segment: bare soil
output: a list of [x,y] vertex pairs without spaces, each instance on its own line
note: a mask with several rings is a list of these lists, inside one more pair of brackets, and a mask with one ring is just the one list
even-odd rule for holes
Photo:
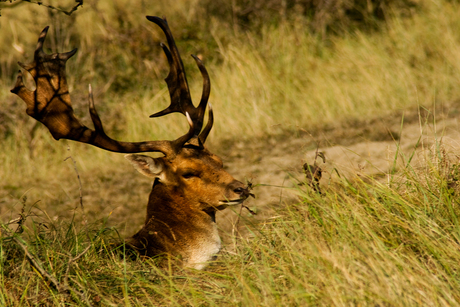
[[[411,163],[412,167],[425,167],[435,144],[441,144],[445,151],[457,161],[460,156],[460,129],[459,125],[460,113],[460,101],[428,108],[420,107],[385,114],[362,120],[354,119],[344,123],[339,123],[335,126],[320,127],[309,131],[303,129],[293,132],[287,132],[281,135],[265,137],[257,140],[237,141],[229,141],[222,146],[218,152],[226,163],[230,173],[241,180],[245,178],[256,184],[263,184],[255,188],[256,199],[250,199],[246,205],[258,213],[255,217],[245,209],[225,210],[218,215],[218,221],[227,241],[239,229],[240,233],[246,223],[262,222],[275,213],[274,209],[298,201],[298,191],[312,188],[302,183],[307,181],[302,167],[304,163],[314,164],[318,151],[325,155],[326,164],[320,157],[316,158],[317,165],[322,169],[321,190],[326,191],[331,183],[339,179],[338,174],[350,179],[387,181],[388,174],[395,172],[412,158]],[[241,211],[245,219],[237,218]]]

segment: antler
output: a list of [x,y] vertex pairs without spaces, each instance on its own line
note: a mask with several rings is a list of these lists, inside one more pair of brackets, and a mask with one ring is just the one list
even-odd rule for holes
[[[56,140],[63,138],[93,145],[110,151],[126,153],[147,152],[160,152],[172,156],[179,152],[186,142],[196,135],[201,129],[207,100],[209,96],[210,88],[209,78],[202,62],[196,59],[204,77],[207,81],[203,88],[203,107],[194,108],[191,101],[185,74],[181,60],[168,26],[165,20],[162,29],[167,32],[168,42],[175,56],[168,55],[167,47],[163,46],[170,62],[171,71],[166,79],[171,95],[171,107],[173,111],[162,111],[159,116],[178,111],[186,115],[190,128],[186,134],[173,141],[120,142],[109,137],[105,132],[101,121],[96,111],[90,85],[89,96],[89,110],[95,129],[93,130],[81,124],[74,114],[67,85],[65,71],[65,65],[68,59],[76,53],[77,49],[65,53],[45,54],[42,47],[49,28],[48,26],[41,32],[34,55],[33,63],[28,64],[18,63],[31,74],[36,84],[36,91],[30,91],[24,85],[21,71],[19,71],[16,83],[11,92],[16,94],[26,102],[27,108],[27,114],[45,125]],[[199,137],[203,144],[212,125],[212,113],[210,109],[208,124]],[[182,100],[190,103],[181,104]],[[176,77],[179,71],[180,76]]]
[[169,48],[165,45],[161,44],[170,66],[170,71],[165,80],[168,86],[171,100],[170,106],[165,109],[150,116],[151,117],[158,117],[175,112],[179,112],[185,115],[188,113],[192,120],[194,128],[194,135],[199,137],[200,141],[204,143],[213,125],[213,117],[211,105],[210,104],[208,123],[202,132],[203,123],[206,106],[209,98],[211,87],[209,76],[205,67],[200,59],[194,55],[192,55],[196,62],[199,68],[203,78],[203,84],[202,97],[198,107],[194,107],[191,98],[188,84],[183,64],[178,50],[173,37],[166,20],[155,16],[147,16],[148,20],[155,23],[162,29],[166,36]]

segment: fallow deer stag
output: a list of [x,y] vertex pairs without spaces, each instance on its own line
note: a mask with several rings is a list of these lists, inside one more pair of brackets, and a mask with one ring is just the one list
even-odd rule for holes
[[250,194],[247,188],[224,170],[221,159],[206,149],[204,144],[213,124],[213,113],[210,105],[207,125],[203,128],[205,111],[210,93],[210,78],[201,60],[192,55],[200,69],[204,82],[201,100],[197,108],[192,103],[183,64],[166,20],[158,17],[147,16],[148,20],[158,25],[165,34],[169,48],[165,45],[161,44],[170,66],[170,71],[165,80],[169,89],[171,104],[164,110],[149,116],[157,117],[178,111],[187,117],[190,128],[186,134],[173,141],[162,140],[139,142],[120,142],[109,137],[106,133],[94,105],[91,88],[89,92],[89,110],[94,126],[93,130],[81,124],[74,114],[66,80],[65,69],[66,61],[76,53],[77,49],[65,53],[47,54],[42,50],[47,33],[47,26],[40,35],[32,64],[18,64],[31,74],[36,84],[36,91],[30,91],[25,87],[20,70],[15,86],[11,91],[25,101],[27,114],[45,125],[56,140],[63,138],[89,144],[109,151],[123,153],[156,152],[164,153],[163,157],[155,158],[144,155],[131,154],[125,156],[139,172],[153,179],[153,185],[147,208],[147,214],[143,228],[126,242],[143,255],[150,256],[166,253],[182,257],[184,266],[201,269],[219,252],[221,245],[215,218],[216,211],[224,209],[229,206],[241,204]]

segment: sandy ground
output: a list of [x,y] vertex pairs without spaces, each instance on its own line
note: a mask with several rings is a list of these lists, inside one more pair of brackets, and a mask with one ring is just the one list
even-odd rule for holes
[[218,215],[218,221],[226,239],[231,239],[224,234],[234,234],[236,228],[244,228],[244,221],[237,218],[240,211],[249,223],[262,222],[275,213],[272,209],[287,203],[299,201],[293,188],[301,181],[306,181],[302,167],[305,162],[313,164],[317,151],[325,154],[326,164],[318,157],[316,161],[323,171],[321,182],[321,189],[326,190],[331,182],[338,179],[335,170],[351,179],[358,176],[362,179],[373,178],[385,182],[392,167],[401,168],[413,154],[411,163],[412,167],[423,167],[433,151],[434,144],[440,144],[451,157],[458,160],[460,144],[459,110],[460,104],[456,102],[427,112],[418,108],[389,114],[360,122],[356,121],[343,126],[327,127],[323,130],[309,132],[302,130],[297,137],[286,135],[261,139],[257,142],[236,142],[227,151],[221,152],[230,173],[240,180],[247,178],[255,184],[264,184],[255,188],[256,199],[250,199],[247,206],[258,212],[257,216],[252,216],[248,211],[237,208],[233,211],[228,209]]

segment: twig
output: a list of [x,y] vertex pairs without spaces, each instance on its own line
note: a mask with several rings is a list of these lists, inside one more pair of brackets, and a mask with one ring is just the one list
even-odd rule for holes
[[21,211],[18,218],[16,223],[19,225],[15,231],[15,235],[17,233],[22,233],[23,231],[23,225],[25,221],[26,217],[25,214],[25,210],[27,198],[28,197],[24,195],[22,199],[22,206]]
[[[61,283],[51,274],[44,269],[42,264],[37,258],[37,257],[30,252],[27,245],[21,241],[21,240],[16,234],[18,233],[11,234],[11,230],[8,228],[2,227],[2,231],[11,237],[13,241],[17,243],[24,253],[32,267],[42,276],[49,281],[56,290],[60,293],[69,294],[74,293],[78,295],[80,299],[85,301],[88,303],[87,297],[82,293],[76,290],[69,286],[68,282],[70,269],[71,265],[89,251],[92,245],[90,244],[86,247],[84,251],[78,255],[74,257],[69,256],[69,261],[66,270],[64,278],[63,283]],[[18,220],[23,223],[25,221],[26,217],[23,213],[19,218],[14,220]]]
[[67,290],[58,281],[58,280],[44,269],[41,264],[36,258],[33,254],[31,254],[27,247],[18,237],[14,236],[13,239],[22,249],[24,252],[27,258],[31,264],[40,274],[41,275],[47,279],[53,284],[54,288],[58,290],[60,293]]
[[240,208],[240,210],[238,214],[237,220],[235,224],[235,228],[237,233],[239,234],[239,232],[238,227],[241,215],[242,214],[243,204],[242,204]]
[[320,178],[321,180],[323,170],[319,167],[316,160],[319,156],[322,159],[323,163],[326,163],[326,158],[323,152],[319,152],[319,147],[320,143],[318,141],[317,143],[317,147],[316,151],[313,165],[309,165],[308,163],[304,163],[303,167],[306,177],[308,183],[312,189],[316,192],[321,195],[321,190],[319,184]]
[[69,270],[71,263],[82,256],[88,251],[91,246],[90,244],[81,254],[76,257],[69,260],[69,264],[66,270],[65,282],[61,283],[52,275],[45,270],[39,260],[37,260],[35,256],[29,251],[27,245],[24,244],[17,236],[13,236],[13,240],[21,247],[31,265],[38,271],[40,275],[47,279],[59,293],[63,293],[68,294],[74,293],[78,295],[81,300],[87,301],[85,294],[75,290],[67,284],[68,278],[67,274]]
[[[4,8],[12,8],[24,2],[26,2],[39,5],[39,6],[43,6],[53,10],[56,10],[65,14],[69,16],[78,9],[78,7],[82,6],[83,4],[83,0],[75,0],[76,4],[76,5],[69,10],[67,11],[57,7],[50,5],[42,3],[44,2],[39,1],[23,0],[18,0],[20,1],[15,1],[12,4],[4,6]],[[5,2],[7,1],[1,0],[0,1],[1,2]],[[10,0],[10,2],[11,4],[11,0]]]
[[[77,167],[75,159],[74,159],[71,154],[70,156],[64,159],[64,161],[68,161],[66,160],[71,159],[73,163],[75,172],[76,173],[79,184],[80,200],[80,206],[83,213],[83,217],[86,223],[86,216],[83,204],[83,198],[82,185],[79,173]],[[70,147],[68,146],[67,150],[70,152]]]
[[68,281],[69,280],[69,276],[71,265],[88,252],[92,245],[91,246],[91,242],[85,249],[85,250],[78,255],[72,258],[71,255],[69,255],[69,259],[65,274],[63,280],[63,285],[68,288],[70,288]]
[[[254,187],[253,183],[249,180],[247,180],[247,186],[243,195],[241,195],[247,198],[250,196],[254,198],[255,198],[255,196],[251,191]],[[243,202],[240,209],[237,220],[235,224],[238,227],[239,222],[242,211],[243,208],[247,209],[251,214],[256,215],[256,212],[255,212],[245,205],[244,202]],[[237,227],[237,231],[238,233],[238,229]]]
[[[23,232],[23,226],[27,217],[31,215],[30,213],[31,209],[30,208],[28,212],[26,215],[25,211],[27,199],[27,196],[24,195],[21,200],[22,206],[20,214],[19,212],[19,217],[15,218],[16,219],[11,220],[4,224],[5,225],[7,226],[13,224],[17,224],[18,226],[14,232],[14,234],[19,234]],[[8,233],[9,228],[5,228],[7,229],[1,229],[1,233],[7,235],[9,235],[9,231]],[[36,201],[31,207],[31,208],[35,206],[40,201]]]

